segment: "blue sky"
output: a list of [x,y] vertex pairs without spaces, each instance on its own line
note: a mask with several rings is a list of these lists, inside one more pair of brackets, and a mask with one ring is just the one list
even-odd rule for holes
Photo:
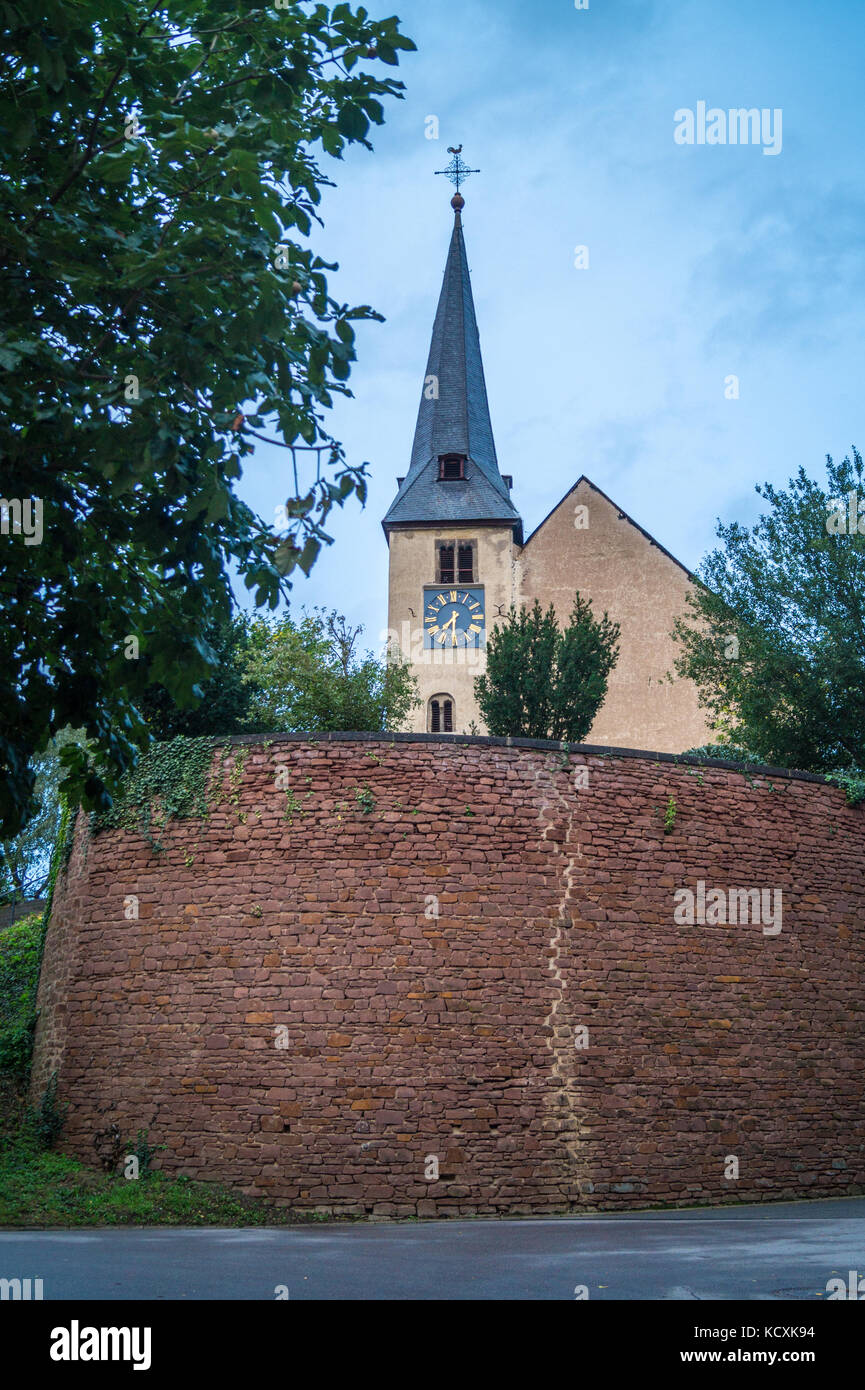
[[[387,618],[387,547],[379,524],[408,465],[429,340],[452,223],[450,182],[433,174],[448,162],[447,145],[463,143],[466,162],[482,171],[466,182],[463,220],[500,469],[514,476],[514,499],[529,533],[583,472],[692,569],[713,544],[716,517],[750,523],[760,511],[753,484],[766,479],[782,484],[800,466],[821,477],[824,456],[865,446],[862,337],[865,282],[865,191],[863,181],[865,3],[854,0],[590,0],[586,11],[569,0],[407,0],[395,9],[419,50],[400,59],[406,99],[386,105],[386,125],[373,134],[374,154],[354,147],[343,161],[322,160],[337,184],[323,199],[324,228],[312,231],[316,251],[341,265],[331,290],[342,301],[373,304],[387,322],[360,326],[351,401],[339,401],[328,422],[354,462],[369,461],[372,486],[365,511],[352,501],[329,528],[336,541],[294,585],[291,607],[332,605],[366,627],[363,643],[376,647]],[[678,145],[673,113],[702,101],[709,107],[782,110],[782,151],[766,156],[759,145]],[[289,455],[261,444],[246,468],[241,493],[267,520],[289,492]],[[725,378],[739,377],[739,399],[725,399]],[[589,269],[573,265],[578,244],[589,249]],[[424,137],[429,115],[439,119],[439,140]]]

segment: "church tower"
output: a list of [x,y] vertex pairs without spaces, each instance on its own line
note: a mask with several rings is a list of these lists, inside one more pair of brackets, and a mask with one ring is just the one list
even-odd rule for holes
[[494,443],[461,219],[464,202],[458,185],[468,172],[455,149],[448,173],[458,187],[452,202],[454,222],[423,386],[409,468],[382,523],[389,547],[389,630],[418,681],[421,705],[412,715],[411,732],[485,732],[474,696],[474,680],[484,670],[486,635],[515,600],[515,554],[522,541],[522,521],[509,497],[511,478],[500,475]]
[[553,606],[560,626],[566,625],[577,591],[591,603],[596,618],[606,613],[620,625],[620,654],[588,738],[589,743],[676,753],[711,742],[714,738],[692,682],[673,674],[678,649],[671,635],[677,618],[685,615],[694,575],[591,480],[582,474],[524,542],[522,521],[510,498],[511,479],[498,470],[461,220],[464,203],[458,183],[469,174],[458,148],[446,173],[455,183],[454,222],[421,397],[409,468],[382,523],[389,546],[389,627],[392,643],[410,663],[422,701],[411,717],[411,732],[487,733],[474,696],[474,681],[485,670],[487,636],[512,607]]

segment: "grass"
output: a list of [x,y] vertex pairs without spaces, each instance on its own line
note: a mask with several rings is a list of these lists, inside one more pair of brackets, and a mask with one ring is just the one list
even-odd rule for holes
[[215,1185],[155,1172],[135,1181],[90,1168],[75,1159],[53,1151],[28,1151],[18,1143],[0,1157],[0,1227],[70,1227],[142,1225],[179,1226],[254,1226],[284,1224],[298,1220],[296,1216],[259,1199],[243,1197]]
[[135,1225],[252,1227],[308,1223],[324,1219],[314,1212],[297,1213],[258,1197],[248,1197],[217,1184],[152,1171],[134,1180],[117,1173],[109,1173],[39,1144],[24,1096],[6,1080],[0,1083],[0,1228],[86,1227]]

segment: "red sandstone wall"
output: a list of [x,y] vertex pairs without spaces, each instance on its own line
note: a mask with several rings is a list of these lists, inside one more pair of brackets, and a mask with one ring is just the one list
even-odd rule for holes
[[[93,1162],[93,1133],[116,1120],[125,1136],[148,1127],[162,1167],[318,1210],[420,1215],[532,1211],[854,1193],[865,1187],[863,967],[865,808],[847,806],[842,791],[812,781],[681,766],[647,757],[584,755],[466,740],[362,739],[250,743],[236,805],[224,800],[207,821],[170,826],[161,856],[137,836],[111,830],[89,840],[81,817],[68,873],[58,885],[40,989],[33,1095],[58,1068],[61,1098],[71,1102],[65,1148]],[[703,879],[709,887],[769,887],[783,890],[783,930],[771,937],[757,925],[676,927],[673,892]],[[302,810],[285,821],[286,793],[274,784],[279,763]],[[678,808],[672,833],[663,833],[663,813],[671,794]],[[425,1158],[439,1157],[439,1182],[424,1181]],[[739,1159],[739,1181],[723,1178],[728,1154]],[[124,919],[127,896],[139,898],[140,918]],[[356,796],[367,786],[376,804],[365,814]],[[588,1027],[588,1047],[574,1047],[579,1026]]]

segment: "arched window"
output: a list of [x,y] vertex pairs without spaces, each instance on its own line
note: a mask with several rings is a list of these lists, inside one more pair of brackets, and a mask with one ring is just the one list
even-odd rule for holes
[[442,732],[449,733],[454,731],[454,703],[452,695],[441,693],[430,698],[428,709],[428,730],[435,733]]

